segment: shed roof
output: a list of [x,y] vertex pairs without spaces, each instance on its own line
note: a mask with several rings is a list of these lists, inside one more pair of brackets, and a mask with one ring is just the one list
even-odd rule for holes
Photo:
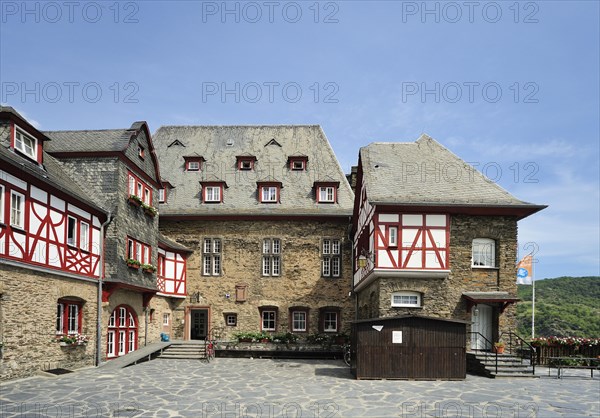
[[400,315],[388,317],[363,319],[350,322],[358,324],[365,323],[387,322],[388,321],[410,319],[423,319],[428,320],[449,322],[456,323],[468,324],[469,322],[467,321],[455,319],[436,317],[421,315],[413,315],[408,314],[404,315]]

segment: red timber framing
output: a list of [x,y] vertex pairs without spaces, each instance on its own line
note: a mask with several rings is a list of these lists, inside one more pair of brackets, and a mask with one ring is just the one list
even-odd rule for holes
[[[381,269],[437,270],[447,270],[449,265],[450,216],[441,214],[420,214],[402,213],[398,214],[378,213],[374,218],[376,268]],[[395,236],[395,242],[390,246],[390,238]]]
[[159,247],[158,252],[157,285],[160,293],[165,295],[186,297],[186,256],[170,250],[166,248]]
[[[95,278],[99,276],[99,262],[101,247],[100,240],[101,214],[81,209],[87,206],[58,191],[54,191],[40,181],[35,181],[36,185],[0,169],[0,192],[2,192],[0,218],[0,258],[22,262],[64,272]],[[14,223],[14,216],[22,218]],[[17,201],[12,198],[13,195],[18,196]],[[10,216],[16,211],[21,213]]]

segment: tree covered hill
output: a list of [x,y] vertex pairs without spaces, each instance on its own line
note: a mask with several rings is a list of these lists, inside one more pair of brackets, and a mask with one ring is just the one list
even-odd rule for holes
[[[600,277],[560,277],[553,279],[548,279],[536,281],[535,288],[536,292],[535,317],[535,337],[562,336],[574,336],[588,338],[600,338]],[[518,285],[518,297],[522,300],[517,305],[517,332],[522,336],[531,337],[532,293],[532,286]]]

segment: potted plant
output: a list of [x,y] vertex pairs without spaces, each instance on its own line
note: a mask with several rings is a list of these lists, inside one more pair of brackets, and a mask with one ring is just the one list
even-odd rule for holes
[[138,207],[142,205],[142,203],[143,203],[141,198],[135,195],[131,194],[128,199],[128,203],[133,206]]
[[498,354],[502,354],[504,351],[505,346],[504,342],[500,342],[502,341],[494,343],[494,351]]
[[134,269],[139,269],[141,265],[141,263],[137,260],[129,258],[125,260],[127,261],[126,262],[128,267]]
[[262,343],[267,343],[271,341],[271,336],[265,332],[263,330],[263,332],[259,334],[257,339]]
[[253,340],[253,338],[252,333],[247,333],[239,332],[241,333],[236,333],[235,335],[238,339],[239,342],[252,342]]
[[153,273],[156,271],[156,267],[150,264],[141,264],[141,266],[142,270],[146,273]]
[[144,211],[145,214],[151,217],[154,217],[158,214],[158,210],[152,206],[142,203],[142,207]]
[[86,345],[88,341],[88,337],[82,334],[72,334],[66,335],[58,336],[56,340],[60,346],[79,346]]

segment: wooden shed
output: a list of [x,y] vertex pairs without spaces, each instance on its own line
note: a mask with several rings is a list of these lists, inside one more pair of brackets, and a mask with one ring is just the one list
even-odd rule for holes
[[464,379],[466,375],[466,328],[467,322],[463,321],[411,315],[393,317],[359,320],[352,323],[352,368],[357,379],[410,379],[433,380],[441,379],[452,380]]

